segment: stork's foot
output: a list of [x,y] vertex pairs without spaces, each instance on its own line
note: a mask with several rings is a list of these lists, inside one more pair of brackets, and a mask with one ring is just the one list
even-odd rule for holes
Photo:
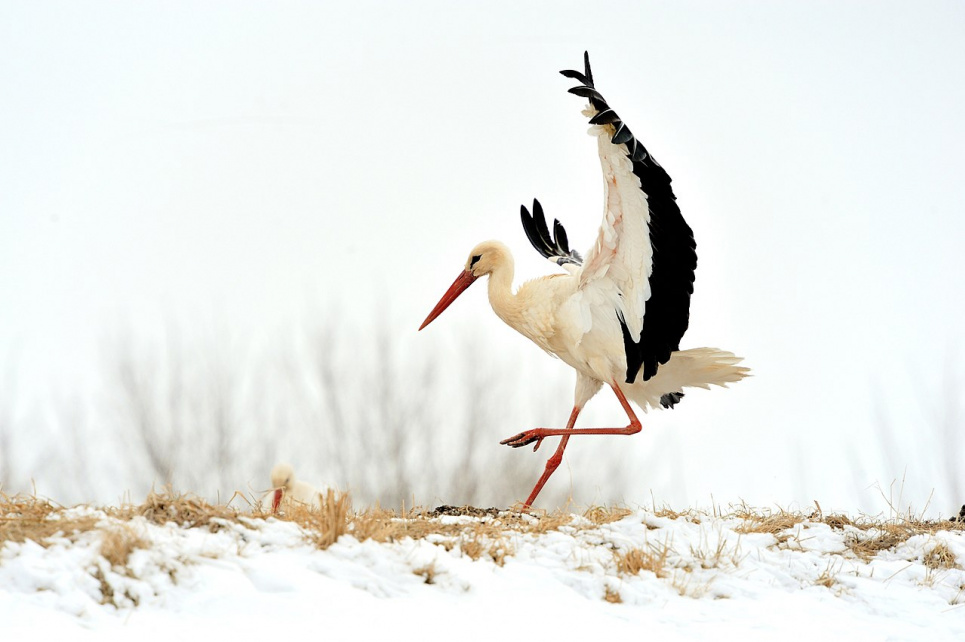
[[534,451],[538,450],[544,438],[548,436],[546,429],[539,428],[535,429],[529,430],[517,434],[500,442],[501,445],[507,445],[516,448],[528,445],[535,442]]

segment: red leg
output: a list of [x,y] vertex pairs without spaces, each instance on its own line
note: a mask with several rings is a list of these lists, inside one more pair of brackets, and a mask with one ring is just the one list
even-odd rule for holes
[[547,462],[543,473],[537,482],[528,498],[522,508],[523,511],[527,511],[533,503],[548,479],[560,464],[562,460],[563,453],[567,444],[569,436],[565,434],[561,439],[560,443],[555,453]]
[[[569,435],[563,435],[559,445],[556,451],[547,462],[543,473],[537,482],[525,503],[522,510],[529,509],[548,479],[560,464],[562,460],[563,453],[569,439]],[[567,429],[572,429],[581,410],[579,407],[574,407],[567,424]],[[538,447],[541,440],[539,440],[536,447]]]
[[516,448],[537,442],[537,449],[542,439],[552,436],[593,435],[631,435],[640,432],[642,425],[633,411],[628,401],[619,386],[615,382],[610,385],[630,419],[630,424],[623,428],[598,428],[574,429],[571,424],[562,429],[539,428],[525,431],[501,441],[500,443]]

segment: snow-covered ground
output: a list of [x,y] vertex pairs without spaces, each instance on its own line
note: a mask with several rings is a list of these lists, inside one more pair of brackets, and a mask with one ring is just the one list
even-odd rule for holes
[[281,519],[244,518],[212,521],[213,527],[155,523],[142,517],[120,520],[95,508],[81,506],[60,512],[56,519],[92,516],[97,527],[66,536],[60,532],[42,543],[8,540],[0,550],[0,640],[195,639],[200,632],[244,639],[291,634],[319,640],[376,639],[378,635],[426,640],[548,639],[703,640],[965,640],[965,533],[953,524],[914,536],[865,560],[854,553],[854,543],[876,538],[883,532],[806,519],[776,532],[743,532],[756,524],[736,516],[676,515],[639,509],[603,525],[576,514],[559,527],[497,530],[471,529],[493,517],[442,516],[435,520],[444,525],[466,524],[468,530],[382,542],[345,535],[321,551],[301,525]]

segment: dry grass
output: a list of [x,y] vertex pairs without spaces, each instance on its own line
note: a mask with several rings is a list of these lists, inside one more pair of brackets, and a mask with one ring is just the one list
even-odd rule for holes
[[339,493],[332,489],[327,489],[324,495],[320,495],[320,505],[318,509],[314,509],[306,505],[299,505],[293,506],[287,510],[287,517],[300,525],[305,529],[313,543],[320,549],[326,549],[337,541],[341,536],[349,531],[349,517],[351,513],[351,502],[348,494]]
[[665,506],[658,508],[654,507],[652,511],[655,517],[668,518],[674,520],[678,519],[682,517],[695,524],[701,524],[703,514],[698,511],[691,509],[684,511],[677,511]]
[[[845,540],[846,544],[852,552],[860,558],[866,560],[871,559],[881,551],[892,550],[915,534],[914,530],[898,525],[881,525],[884,527],[875,529],[876,532],[868,536],[854,532],[849,533]],[[862,530],[870,532],[871,528]]]
[[699,599],[705,596],[709,591],[714,578],[710,578],[703,581],[699,581],[695,579],[692,573],[685,570],[675,570],[670,582],[671,587],[675,589],[681,597],[690,597],[694,599]]
[[434,565],[430,564],[413,570],[413,574],[423,577],[425,584],[435,584],[436,570]]
[[743,520],[742,524],[734,529],[739,533],[764,533],[775,534],[791,528],[809,518],[801,513],[793,513],[782,510],[778,513],[764,512],[757,512],[744,507],[734,515]]
[[636,575],[643,571],[649,571],[659,578],[667,577],[668,572],[666,568],[667,560],[670,549],[669,543],[665,543],[662,547],[650,546],[648,551],[638,548],[632,548],[623,552],[614,552],[618,572],[622,574]]
[[[471,559],[487,558],[500,566],[515,553],[511,540],[513,535],[538,535],[566,527],[572,531],[590,528],[620,520],[633,512],[624,508],[592,507],[584,513],[585,521],[575,520],[573,514],[561,511],[526,514],[489,508],[443,506],[431,511],[420,509],[393,511],[377,506],[354,512],[348,495],[329,489],[320,499],[320,506],[294,505],[277,515],[266,513],[257,499],[242,497],[244,508],[212,504],[197,496],[166,489],[159,492],[151,492],[142,504],[101,508],[102,514],[70,514],[66,508],[36,497],[0,495],[0,547],[7,541],[20,542],[29,539],[46,546],[56,537],[76,538],[79,534],[100,528],[103,532],[100,547],[101,553],[112,567],[123,568],[132,552],[150,545],[129,522],[137,516],[159,525],[172,522],[184,527],[218,530],[233,522],[249,524],[251,519],[270,518],[294,522],[303,528],[308,539],[320,549],[326,549],[347,533],[360,541],[392,542],[407,538],[419,539],[432,538],[432,542],[449,550],[455,549]],[[649,553],[649,561],[633,557],[644,553],[631,553],[623,563],[626,568],[650,566],[658,572],[668,553],[666,549]],[[427,582],[433,582],[429,568],[425,573]],[[114,599],[105,593],[105,601]]]
[[703,538],[699,545],[690,547],[691,558],[699,563],[703,569],[710,569],[725,566],[737,567],[742,557],[741,548],[739,539],[733,546],[729,545],[727,539],[718,531],[716,544],[711,544],[709,539]]
[[923,557],[923,564],[928,568],[934,570],[944,569],[961,568],[956,557],[945,542],[938,542],[935,546],[928,551]]
[[815,585],[823,586],[830,589],[838,583],[836,578],[840,570],[840,565],[836,568],[833,560],[828,562],[826,567],[815,581]]
[[[265,512],[260,501],[245,499],[246,507],[212,504],[196,496],[166,490],[150,493],[142,504],[116,507],[69,509],[38,497],[0,495],[0,546],[31,540],[42,546],[92,533],[102,558],[87,571],[100,587],[102,602],[120,607],[138,603],[138,598],[120,587],[112,577],[130,575],[129,560],[134,551],[151,546],[143,520],[160,525],[171,523],[187,528],[201,528],[215,531],[238,524],[257,529],[257,519],[275,519],[300,525],[307,541],[323,551],[348,535],[360,541],[393,542],[408,538],[426,541],[472,560],[485,559],[501,566],[513,556],[520,539],[559,530],[611,548],[617,577],[623,581],[647,571],[683,596],[699,598],[708,594],[715,575],[702,570],[739,568],[742,559],[741,542],[752,534],[769,534],[781,548],[801,537],[802,530],[822,524],[844,532],[844,541],[854,556],[868,561],[883,550],[893,550],[915,535],[929,535],[919,554],[927,572],[922,582],[927,587],[961,565],[939,531],[965,531],[965,523],[958,521],[927,521],[911,518],[874,519],[822,514],[820,507],[811,513],[757,510],[742,506],[727,514],[715,510],[714,518],[740,521],[734,527],[736,538],[718,523],[702,528],[700,538],[684,551],[674,551],[669,533],[663,542],[620,546],[600,540],[599,531],[625,518],[647,521],[649,528],[658,528],[650,516],[685,520],[695,525],[712,518],[706,513],[692,510],[680,512],[665,507],[645,515],[620,507],[593,506],[578,516],[565,511],[524,513],[488,508],[442,506],[433,510],[417,509],[388,510],[378,506],[355,510],[348,494],[328,490],[319,497],[319,506],[293,505],[276,516]],[[839,594],[846,589],[837,579],[841,569],[840,557],[810,582]],[[432,563],[411,570],[427,584],[437,584],[439,570]],[[615,605],[623,601],[619,585],[607,585],[602,599]],[[965,584],[949,603],[965,602]]]
[[[123,567],[132,551],[148,545],[134,529],[117,525],[139,516],[157,525],[172,522],[185,527],[202,527],[215,531],[232,522],[250,523],[251,518],[275,518],[300,524],[313,544],[323,550],[348,533],[360,541],[370,539],[380,542],[428,538],[449,550],[457,549],[474,560],[485,556],[502,565],[513,553],[512,536],[537,535],[565,528],[570,532],[591,529],[626,518],[634,512],[623,507],[592,507],[583,512],[583,521],[564,511],[524,513],[488,508],[442,506],[431,511],[425,509],[389,510],[377,506],[353,511],[349,495],[329,489],[322,498],[318,509],[298,505],[275,517],[264,512],[259,501],[247,501],[247,508],[212,504],[196,496],[167,490],[150,493],[142,504],[100,509],[116,521],[103,532],[102,551],[111,564]],[[783,510],[777,512],[754,510],[742,505],[723,517],[743,520],[735,530],[741,533],[771,533],[780,541],[793,537],[789,531],[805,522],[849,530],[845,543],[858,558],[869,559],[884,550],[891,550],[913,536],[946,530],[965,531],[965,523],[958,521],[925,521],[908,517],[885,520],[824,514],[819,509],[808,514]],[[28,496],[10,496],[0,493],[0,544],[30,540],[45,546],[55,537],[75,538],[80,534],[97,528],[102,516],[67,509],[44,499]],[[636,548],[614,554],[620,573],[635,574],[648,569],[660,577],[665,577],[669,545],[647,549]],[[721,537],[714,546],[709,542],[690,551],[705,568],[739,561],[739,544],[729,547]],[[945,544],[938,543],[930,551],[924,560],[929,569],[958,568],[959,563]],[[691,510],[680,512],[666,507],[653,510],[653,515],[699,524],[706,514]]]
[[166,489],[159,493],[152,491],[141,505],[134,507],[124,507],[108,512],[114,517],[129,518],[138,514],[153,523],[161,525],[172,521],[180,526],[193,527],[205,526],[216,532],[221,526],[220,521],[236,521],[241,511],[226,505],[213,505],[193,494],[176,492],[170,489]]
[[742,506],[726,517],[737,517],[745,522],[734,530],[743,533],[771,533],[781,542],[793,538],[786,531],[802,523],[825,524],[836,530],[850,530],[845,540],[848,547],[856,556],[864,560],[870,559],[882,551],[892,550],[913,536],[926,534],[931,535],[945,530],[965,531],[965,523],[955,520],[926,520],[910,516],[882,519],[867,517],[854,518],[840,514],[824,515],[819,506],[809,513],[787,511],[782,509],[777,512],[759,511]]
[[618,604],[623,602],[622,598],[619,592],[608,586],[605,588],[604,601],[611,603]]
[[506,557],[513,554],[513,550],[504,533],[495,527],[491,526],[487,528],[475,528],[461,534],[458,541],[460,549],[464,554],[472,559],[476,560],[485,555],[498,565],[503,567]]
[[149,542],[130,526],[123,524],[104,530],[100,548],[101,554],[112,566],[121,567],[126,566],[131,553],[135,550],[148,548]]
[[588,509],[583,513],[584,517],[594,524],[601,525],[611,523],[620,520],[634,512],[629,509],[617,507],[611,508],[603,506],[596,506]]
[[883,521],[867,520],[849,520],[852,529],[845,541],[851,551],[860,558],[866,560],[885,550],[892,550],[912,537],[920,535],[933,535],[942,531],[965,531],[965,524],[946,520],[928,521],[912,518],[897,518]]
[[92,516],[65,518],[65,508],[54,504],[47,500],[25,495],[10,496],[0,493],[0,548],[8,541],[18,543],[28,539],[46,547],[48,539],[58,536],[73,536],[77,533],[89,531],[95,527],[98,519]]

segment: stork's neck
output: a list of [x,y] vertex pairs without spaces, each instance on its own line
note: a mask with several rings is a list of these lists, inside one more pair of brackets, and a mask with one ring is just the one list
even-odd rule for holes
[[496,314],[505,322],[515,328],[519,328],[515,322],[519,315],[519,308],[516,295],[512,292],[512,284],[514,276],[514,262],[512,257],[508,252],[503,255],[502,260],[498,262],[490,274],[488,281],[488,294],[491,306]]

